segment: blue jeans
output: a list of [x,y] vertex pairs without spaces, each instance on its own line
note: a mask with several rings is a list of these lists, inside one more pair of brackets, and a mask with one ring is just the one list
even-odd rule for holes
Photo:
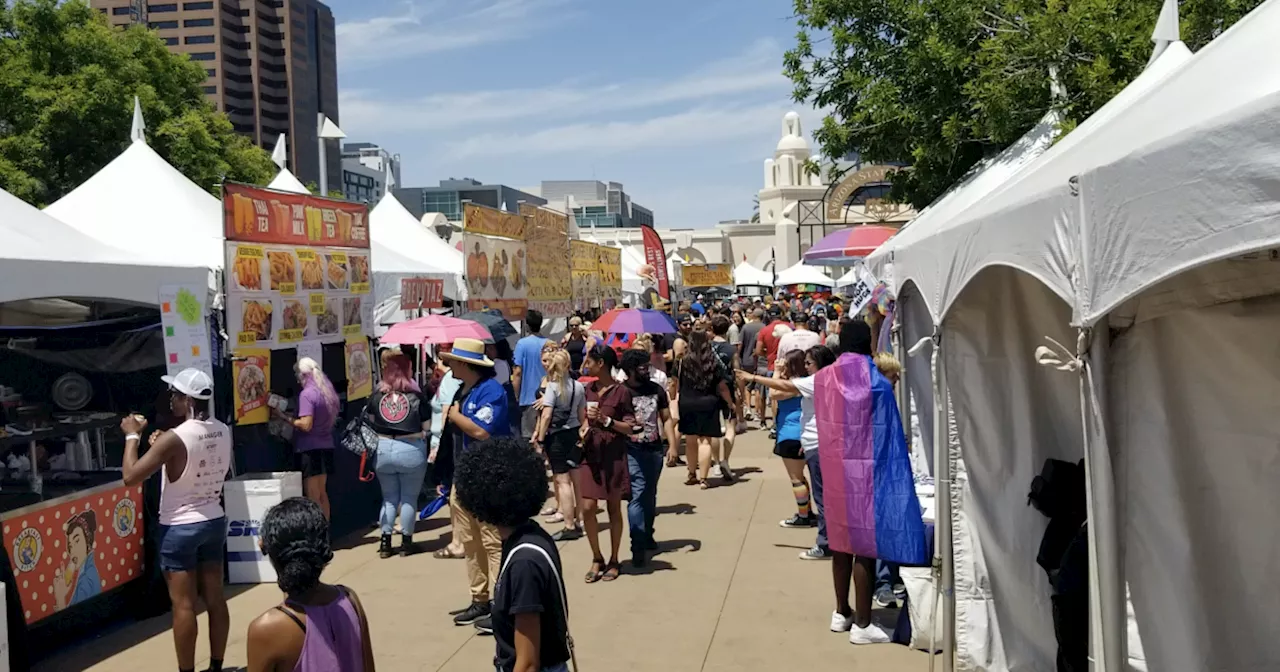
[[815,545],[824,551],[828,551],[827,527],[824,513],[823,494],[823,482],[818,450],[812,450],[804,452],[804,458],[809,469],[810,475],[811,504],[818,517],[818,530]]
[[394,520],[399,510],[402,534],[412,534],[415,524],[417,499],[422,488],[427,466],[425,445],[422,439],[397,440],[380,437],[375,469],[383,497],[380,519],[382,535],[392,535]]
[[632,444],[628,446],[628,463],[632,494],[628,507],[628,514],[632,554],[636,555],[655,546],[654,525],[656,515],[656,495],[660,476],[663,466],[664,456],[660,447],[656,449],[643,447]]
[[898,564],[879,560],[876,560],[876,579],[874,592],[878,593],[882,590],[892,590],[895,585],[901,584]]

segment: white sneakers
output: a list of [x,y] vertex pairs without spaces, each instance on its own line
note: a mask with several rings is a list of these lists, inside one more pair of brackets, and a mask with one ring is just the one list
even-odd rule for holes
[[853,616],[846,617],[837,612],[833,612],[831,617],[830,630],[834,632],[850,632],[849,642],[854,645],[887,643],[891,642],[891,635],[873,622],[866,628],[857,627]]

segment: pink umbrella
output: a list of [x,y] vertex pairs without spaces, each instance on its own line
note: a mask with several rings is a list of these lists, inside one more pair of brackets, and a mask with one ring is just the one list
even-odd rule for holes
[[815,265],[828,265],[843,266],[851,264],[854,260],[868,256],[897,232],[896,228],[888,226],[870,225],[858,225],[829,234],[812,246],[802,257],[805,262]]
[[472,338],[493,343],[489,330],[477,322],[444,316],[431,315],[393,325],[379,340],[383,344],[418,345],[426,343],[451,343],[460,338]]

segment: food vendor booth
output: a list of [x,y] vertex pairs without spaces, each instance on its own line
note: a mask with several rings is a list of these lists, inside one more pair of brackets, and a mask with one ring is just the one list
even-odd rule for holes
[[835,281],[816,267],[807,265],[802,261],[778,273],[773,285],[793,295],[809,295],[814,297],[829,298],[832,289],[835,285]]
[[[125,487],[121,479],[122,441],[118,431],[119,418],[140,402],[137,382],[152,378],[157,389],[165,357],[155,313],[161,286],[177,282],[207,289],[209,269],[148,260],[145,255],[112,247],[90,237],[0,190],[0,338],[5,342],[0,357],[0,522],[4,544],[4,572],[12,669],[24,669],[28,643],[26,628],[54,629],[78,615],[118,600],[147,573],[143,490]],[[42,324],[21,323],[35,316]],[[203,289],[197,304],[208,296]]]

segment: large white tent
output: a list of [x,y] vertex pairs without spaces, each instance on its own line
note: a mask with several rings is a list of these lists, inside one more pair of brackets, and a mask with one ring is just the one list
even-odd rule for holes
[[6,192],[0,190],[0,302],[58,297],[111,300],[149,305],[157,304],[160,285],[186,283],[204,284],[207,279],[208,269],[156,261],[136,250],[132,240],[120,239],[124,249],[113,247],[91,238]]
[[830,287],[834,287],[835,283],[833,279],[826,275],[816,267],[807,265],[802,261],[778,273],[776,279],[771,284],[776,287],[795,285],[814,285]]
[[735,286],[755,286],[770,287],[774,286],[772,273],[759,269],[752,265],[744,259],[740,264],[733,269],[733,277]]
[[462,253],[446,243],[423,225],[389,192],[370,212],[370,226],[373,261],[375,302],[378,324],[392,324],[411,317],[399,309],[401,279],[408,277],[434,277],[443,279],[445,296],[452,299],[465,299],[465,286],[462,280],[463,266]]

